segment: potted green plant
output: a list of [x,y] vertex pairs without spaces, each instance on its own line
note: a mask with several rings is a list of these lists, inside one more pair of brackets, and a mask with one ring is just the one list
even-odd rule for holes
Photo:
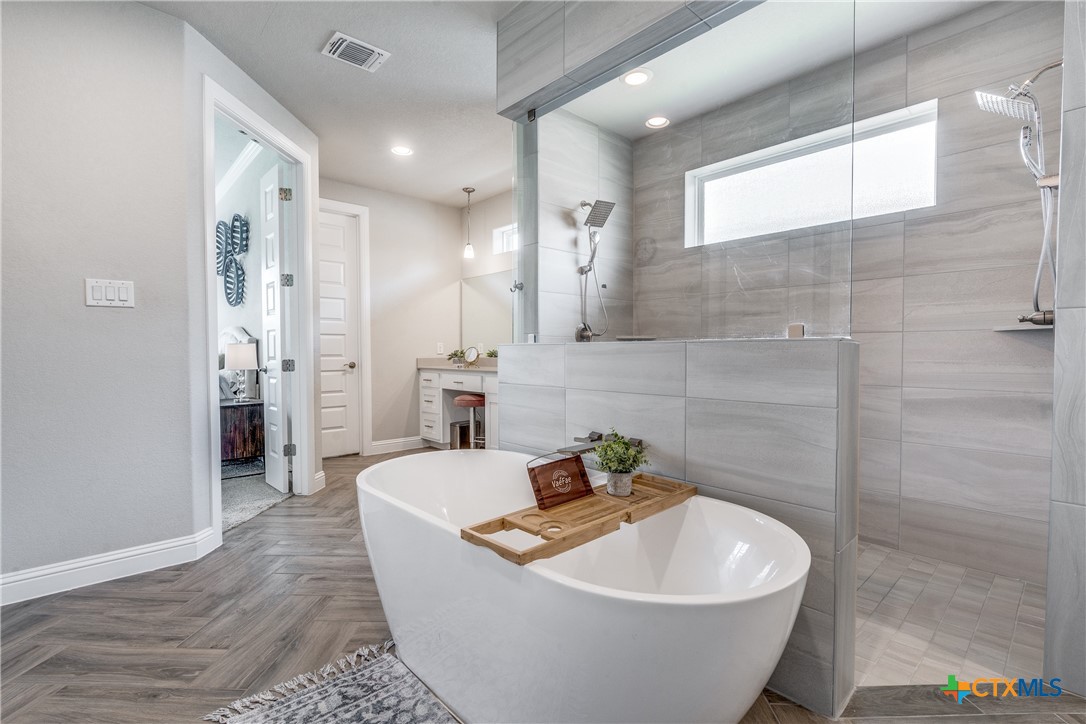
[[457,367],[463,367],[465,360],[465,350],[461,349],[455,349],[447,355],[447,360],[452,362]]
[[597,459],[597,468],[608,473],[607,486],[607,494],[619,497],[625,497],[631,495],[633,474],[638,468],[648,463],[648,457],[642,445],[635,445],[627,438],[619,434],[612,427],[611,434],[593,450]]

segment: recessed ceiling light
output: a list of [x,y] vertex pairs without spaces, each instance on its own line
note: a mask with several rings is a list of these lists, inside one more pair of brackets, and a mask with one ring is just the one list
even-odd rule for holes
[[637,68],[623,75],[623,79],[626,84],[633,86],[639,86],[651,80],[653,76],[652,71],[646,68]]
[[412,149],[408,147],[404,146],[395,146],[390,149],[393,154],[401,156],[409,156],[414,153]]
[[665,117],[660,116],[656,116],[648,119],[645,124],[648,128],[655,129],[664,128],[670,124],[670,120]]

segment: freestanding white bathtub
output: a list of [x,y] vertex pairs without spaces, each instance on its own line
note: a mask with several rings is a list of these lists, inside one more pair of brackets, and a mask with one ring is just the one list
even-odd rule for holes
[[390,460],[361,472],[357,484],[365,538],[381,600],[401,658],[464,722],[737,722],[755,700],[778,662],[795,621],[810,563],[810,549],[792,529],[755,511],[701,496],[556,557],[517,567],[488,549],[460,540],[460,528],[535,504],[524,466],[531,456],[512,452],[469,450],[434,452]]

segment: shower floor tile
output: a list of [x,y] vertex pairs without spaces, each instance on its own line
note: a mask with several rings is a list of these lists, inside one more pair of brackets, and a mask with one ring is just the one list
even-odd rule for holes
[[877,686],[944,683],[950,673],[964,680],[996,676],[1033,678],[1042,675],[1046,587],[872,544],[861,544],[857,563],[856,680],[857,686]]

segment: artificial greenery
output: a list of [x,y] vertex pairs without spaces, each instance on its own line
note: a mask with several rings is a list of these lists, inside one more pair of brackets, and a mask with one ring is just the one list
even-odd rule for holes
[[447,360],[452,361],[459,360],[463,360],[465,357],[465,350],[461,349],[456,349],[447,355]]
[[486,353],[486,357],[491,358],[498,358],[498,350],[495,348],[492,349],[488,349]]
[[633,445],[629,439],[619,434],[612,428],[611,433],[605,441],[596,446],[594,450],[598,460],[597,466],[600,470],[611,473],[629,473],[648,463],[648,457],[643,447]]

